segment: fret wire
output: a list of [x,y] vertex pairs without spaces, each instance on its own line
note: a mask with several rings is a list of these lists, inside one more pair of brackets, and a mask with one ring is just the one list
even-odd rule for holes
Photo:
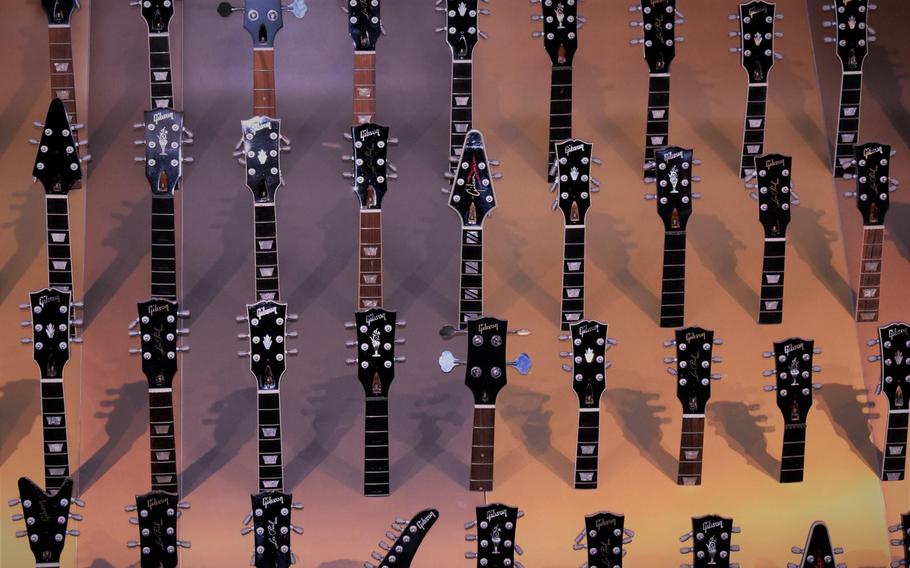
[[63,381],[42,377],[39,383],[41,402],[45,487],[47,491],[55,491],[61,487],[70,474],[66,425],[66,417]]
[[[670,74],[649,74],[649,79],[645,143],[645,163],[652,163],[655,158],[655,149],[669,145],[668,136],[669,131],[670,93]],[[644,177],[653,176],[653,168],[644,168]]]

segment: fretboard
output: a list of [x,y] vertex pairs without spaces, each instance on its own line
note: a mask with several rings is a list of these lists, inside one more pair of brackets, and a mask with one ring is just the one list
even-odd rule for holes
[[584,317],[584,293],[585,277],[584,268],[585,246],[585,226],[565,226],[564,256],[561,309],[561,329],[565,331],[569,330],[570,326]]
[[474,405],[474,415],[471,460],[469,490],[474,491],[492,491],[493,487],[494,453],[495,425],[495,405]]
[[253,53],[253,105],[254,115],[277,118],[275,86],[275,57],[273,48],[256,48]]
[[151,297],[162,298],[177,302],[177,285],[174,196],[167,196],[156,196],[152,198],[151,268]]
[[884,227],[880,225],[874,226],[864,226],[862,250],[862,260],[857,297],[855,316],[856,321],[861,322],[878,321],[879,313],[881,274],[881,267],[884,232]]
[[747,101],[744,126],[744,137],[741,158],[740,177],[745,177],[748,172],[755,169],[755,158],[764,153],[766,107],[768,83],[750,83],[748,87]]
[[700,485],[702,480],[702,469],[705,415],[683,415],[682,424],[678,475],[677,484],[682,485]]
[[376,52],[359,52],[354,52],[354,78],[353,101],[353,126],[369,122],[375,122],[376,108]]
[[46,195],[47,248],[49,287],[72,292],[73,284],[71,246],[68,211],[68,198],[64,195]]
[[[462,148],[466,134],[472,127],[473,121],[473,93],[472,89],[473,65],[472,60],[453,60],[452,73],[450,139],[450,157],[458,158],[461,154]],[[458,164],[450,160],[450,171],[454,172]]]
[[[74,127],[72,133],[81,154],[81,148],[78,144],[79,140],[78,131],[75,127],[78,123],[75,83],[73,64],[71,29],[69,25],[60,26],[54,25],[48,27],[49,35],[49,56],[52,97],[60,99],[63,103],[69,118],[70,125]],[[81,181],[77,181],[73,186],[73,190],[81,188]]]
[[857,71],[843,73],[840,98],[836,144],[835,143],[834,177],[843,178],[845,173],[852,173],[855,169],[851,162],[855,159],[854,149],[858,136],[860,124],[860,114],[862,83],[862,71]]
[[385,396],[378,398],[366,398],[365,407],[364,496],[389,496],[390,488],[389,439],[388,400]]
[[481,226],[462,227],[461,260],[459,314],[459,326],[465,328],[467,320],[482,316],[483,308],[483,230]]
[[360,210],[360,232],[358,282],[358,309],[382,308],[383,302],[382,226],[381,210]]
[[172,73],[170,57],[169,34],[165,33],[148,33],[149,57],[150,87],[150,98],[151,108],[174,108],[174,101],[172,81]]
[[681,327],[684,323],[685,275],[686,243],[686,231],[666,231],[665,236],[661,301],[660,327]]
[[908,418],[910,414],[907,410],[890,410],[888,417],[888,422],[883,453],[881,479],[887,481],[894,481],[903,480],[905,476],[905,467],[908,436]]
[[152,491],[163,491],[178,494],[178,487],[172,388],[151,388],[149,392],[151,471]]
[[553,168],[555,156],[555,144],[571,138],[572,134],[572,66],[552,66],[548,152],[548,181],[552,183],[555,179],[555,172]]
[[255,214],[255,290],[257,301],[264,300],[279,301],[279,271],[278,264],[276,208],[274,203],[257,203],[254,208]]
[[574,484],[576,489],[597,489],[598,479],[599,429],[600,410],[595,408],[581,408],[579,412],[575,474]]
[[764,252],[762,272],[761,292],[758,323],[763,324],[776,324],[782,322],[783,310],[784,282],[786,243],[786,238],[765,238],[764,243]]
[[[649,77],[649,82],[645,150],[645,164],[652,164],[655,159],[655,149],[668,146],[670,91],[670,74],[657,74],[651,73]],[[654,177],[654,168],[645,168],[645,177]]]
[[782,454],[780,475],[779,479],[781,483],[787,483],[802,482],[804,475],[805,450],[806,436],[806,423],[798,424],[786,424],[784,428]]
[[48,492],[53,492],[60,488],[70,474],[68,454],[63,378],[41,378],[40,383],[44,451],[45,487]]
[[283,466],[281,440],[280,394],[278,390],[258,391],[258,441],[259,479],[259,490],[264,491],[283,491]]

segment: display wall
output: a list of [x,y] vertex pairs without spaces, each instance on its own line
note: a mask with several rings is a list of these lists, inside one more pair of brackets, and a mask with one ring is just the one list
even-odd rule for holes
[[[850,568],[887,566],[895,556],[887,530],[910,505],[907,481],[882,483],[878,474],[888,403],[874,393],[880,366],[867,360],[877,325],[854,323],[853,306],[860,261],[861,219],[853,201],[842,197],[855,184],[831,178],[830,159],[839,92],[840,66],[822,24],[821,0],[779,0],[782,61],[771,71],[765,150],[793,155],[793,180],[802,202],[791,215],[784,324],[756,325],[763,238],[757,207],[738,177],[746,80],[728,33],[736,1],[679,0],[686,19],[673,68],[671,141],[695,150],[702,196],[689,223],[686,323],[711,328],[725,340],[707,413],[703,486],[682,488],[675,483],[681,408],[662,360],[673,331],[658,327],[663,229],[640,175],[648,73],[623,1],[587,1],[574,68],[574,135],[593,142],[603,186],[587,216],[587,317],[605,321],[619,344],[611,351],[601,423],[600,486],[595,492],[572,489],[578,405],[560,357],[559,324],[563,218],[552,210],[545,173],[550,63],[531,17],[540,7],[515,0],[493,0],[474,59],[474,122],[505,177],[495,182],[499,207],[485,225],[485,310],[533,333],[509,339],[509,356],[528,352],[535,363],[528,377],[512,372],[497,407],[495,490],[485,495],[467,491],[473,401],[459,371],[445,376],[436,364],[441,349],[465,354],[464,339],[442,340],[436,331],[457,317],[460,224],[439,190],[446,182],[451,56],[431,1],[386,0],[381,8],[385,31],[377,47],[378,118],[401,142],[389,152],[401,175],[384,199],[385,304],[408,323],[390,403],[392,495],[374,500],[362,497],[363,392],[346,361],[355,301],[358,205],[343,172],[351,107],[352,49],[345,16],[335,1],[312,2],[304,20],[288,16],[276,42],[277,110],[294,149],[281,159],[286,186],[277,193],[284,301],[299,315],[297,349],[282,382],[285,485],[305,507],[294,518],[307,531],[292,542],[302,566],[345,568],[361,567],[392,520],[434,506],[442,517],[423,545],[415,565],[468,566],[463,524],[486,499],[521,507],[517,541],[529,568],[575,566],[585,559],[571,548],[587,514],[604,509],[622,513],[636,534],[624,563],[632,568],[686,563],[677,537],[691,529],[690,517],[713,513],[731,516],[742,529],[734,559],[745,567],[769,568],[798,560],[789,547],[803,544],[811,521],[824,519]],[[170,27],[177,99],[196,138],[180,193],[183,305],[193,313],[179,380],[181,487],[192,507],[180,520],[181,537],[193,542],[181,555],[183,566],[246,565],[253,541],[238,534],[256,483],[256,393],[235,320],[252,297],[252,199],[231,153],[251,108],[251,45],[238,17],[220,19],[211,0],[185,0]],[[78,95],[93,158],[84,188],[70,195],[76,258],[85,308],[85,338],[66,370],[71,460],[86,507],[78,538],[68,541],[63,566],[100,568],[136,565],[138,554],[124,544],[137,536],[122,507],[148,488],[147,385],[125,330],[148,291],[149,190],[133,143],[148,100],[146,34],[138,12],[123,0],[84,0],[73,20]],[[42,472],[37,374],[29,348],[18,344],[19,306],[45,279],[42,190],[29,179],[35,152],[26,142],[47,105],[46,19],[37,0],[6,7],[0,22],[0,59],[8,87],[0,91],[0,169],[5,197],[0,203],[0,399],[2,499],[14,498],[18,476]],[[910,8],[903,0],[880,0],[871,21],[879,36],[866,61],[861,139],[889,143],[898,151],[890,175],[910,181],[910,47],[905,38]],[[822,388],[809,415],[805,482],[778,484],[782,423],[773,395],[761,391],[771,342],[797,335],[816,340]],[[907,319],[906,283],[910,277],[910,193],[894,192],[886,232],[880,323]],[[0,565],[27,566],[33,559],[6,514],[0,520]]]

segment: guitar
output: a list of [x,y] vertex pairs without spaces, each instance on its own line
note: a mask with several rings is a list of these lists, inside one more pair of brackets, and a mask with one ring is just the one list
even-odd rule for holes
[[642,37],[631,39],[630,45],[642,45],[645,59],[649,69],[649,80],[646,127],[644,151],[644,174],[646,178],[654,176],[655,150],[669,145],[670,77],[670,67],[675,56],[676,44],[685,40],[683,36],[676,37],[676,26],[683,24],[683,16],[676,8],[676,0],[641,0],[641,6],[633,5],[629,10],[641,12],[641,20],[630,20],[630,26],[642,28]]
[[740,177],[744,178],[751,172],[756,171],[756,159],[764,152],[765,123],[768,92],[768,75],[776,59],[782,57],[774,51],[774,39],[783,36],[783,32],[774,32],[775,20],[784,17],[776,12],[776,4],[762,0],[752,0],[739,5],[738,13],[732,15],[730,19],[739,21],[739,31],[730,33],[730,37],[740,37],[740,47],[730,49],[731,53],[740,53],[743,68],[746,72],[748,83],[744,133],[740,164]]
[[515,560],[515,554],[522,555],[524,550],[516,543],[517,521],[525,514],[518,509],[501,503],[495,503],[484,506],[476,507],[476,520],[471,520],[464,525],[467,531],[476,527],[477,534],[467,534],[465,540],[477,542],[477,551],[464,553],[466,559],[476,559],[476,567],[481,568],[510,568],[514,566],[522,567],[521,563]]
[[889,145],[871,142],[854,147],[856,152],[854,163],[856,184],[856,192],[846,192],[845,196],[849,198],[854,197],[863,220],[863,234],[861,268],[856,300],[855,319],[859,322],[870,322],[878,320],[879,312],[885,216],[890,206],[890,192],[895,191],[896,187],[889,175],[890,163],[893,153]]
[[801,558],[798,564],[787,564],[796,568],[832,568],[847,566],[837,562],[835,556],[843,553],[843,549],[839,547],[833,547],[827,525],[822,521],[814,521],[810,527],[806,544],[804,548],[795,546],[790,550],[795,554],[800,554]]
[[834,27],[837,35],[825,37],[824,42],[836,44],[836,52],[842,67],[840,98],[834,157],[833,176],[841,179],[846,174],[853,172],[854,146],[857,142],[860,125],[860,118],[863,64],[871,42],[875,41],[874,33],[867,25],[869,12],[876,7],[867,0],[835,0],[821,6],[824,11],[833,11],[835,20],[824,22],[825,27]]
[[692,531],[687,533],[680,537],[681,542],[692,540],[692,546],[679,549],[682,554],[693,554],[692,568],[739,568],[738,563],[732,563],[730,558],[731,553],[740,551],[740,546],[731,544],[732,535],[741,533],[741,528],[733,526],[733,518],[727,518],[716,515],[708,515],[692,518]]
[[542,31],[532,33],[536,37],[543,37],[544,45],[552,65],[551,78],[547,172],[549,184],[555,180],[555,144],[572,137],[572,71],[573,59],[578,46],[577,32],[585,20],[577,15],[577,0],[536,0],[541,4],[542,14],[531,18],[542,22]]
[[559,355],[572,359],[572,365],[563,365],[563,369],[573,375],[572,387],[578,399],[579,415],[574,485],[576,489],[596,489],[598,481],[599,425],[601,399],[606,387],[605,373],[610,364],[605,358],[606,350],[617,342],[607,336],[608,325],[594,320],[583,320],[571,325],[571,335],[564,335],[559,338],[572,341],[572,351],[563,351]]
[[449,160],[449,172],[454,173],[458,159],[461,155],[466,134],[473,126],[473,52],[479,37],[484,39],[488,36],[478,28],[478,15],[490,14],[488,9],[478,8],[478,0],[437,0],[437,9],[446,12],[446,26],[436,31],[445,32],[447,43],[452,53],[452,73]]
[[175,104],[172,83],[173,79],[171,66],[169,24],[175,13],[173,0],[145,0],[138,3],[140,14],[147,26],[150,88],[150,98],[151,108],[155,109],[174,108]]
[[[397,538],[393,532],[386,532],[385,536],[393,543],[391,544],[384,541],[379,542],[379,548],[385,551],[385,555],[374,551],[371,556],[375,560],[379,562],[378,566],[373,568],[409,568],[412,564],[417,551],[430,530],[439,518],[439,512],[434,509],[426,509],[416,514],[410,521],[399,519],[392,523],[392,527],[398,534]],[[365,566],[374,566],[369,563],[365,563]]]
[[901,514],[901,523],[889,527],[889,533],[900,533],[901,538],[891,539],[890,544],[896,547],[900,547],[900,559],[891,562],[891,568],[905,567],[910,565],[910,512]]
[[405,341],[395,339],[396,327],[403,326],[405,322],[398,322],[396,312],[377,308],[355,312],[355,323],[347,325],[356,329],[357,340],[347,344],[357,350],[357,357],[346,360],[348,364],[357,366],[357,378],[363,387],[366,398],[365,423],[364,492],[365,496],[388,496],[390,491],[389,436],[389,407],[388,402],[389,390],[394,379],[394,367],[396,362],[405,362],[405,357],[395,357],[395,345]]
[[21,514],[13,514],[13,521],[24,520],[25,530],[16,531],[16,537],[27,538],[37,566],[58,566],[67,536],[79,536],[79,530],[68,529],[69,520],[81,521],[83,516],[71,512],[72,505],[84,506],[83,502],[73,496],[74,485],[69,468],[63,372],[70,356],[71,292],[59,289],[47,288],[30,294],[30,321],[24,323],[32,329],[32,337],[21,341],[33,346],[33,357],[40,370],[40,384],[45,486],[44,490],[26,476],[18,479],[19,498],[9,502],[10,506],[21,506]]
[[365,123],[375,122],[376,112],[376,44],[383,31],[380,15],[380,0],[348,0],[344,8],[348,16],[349,33],[353,41],[354,51],[353,126]]
[[474,396],[473,438],[469,488],[473,491],[491,491],[493,486],[495,417],[496,398],[499,392],[507,383],[506,365],[514,366],[523,376],[530,371],[532,363],[529,355],[522,353],[513,361],[506,362],[506,339],[508,334],[529,335],[527,329],[508,330],[507,321],[488,316],[468,320],[467,329],[454,332],[468,335],[468,351],[466,361],[459,360],[449,351],[443,351],[439,359],[439,365],[444,373],[449,373],[458,365],[466,365],[465,383]]
[[721,362],[720,358],[713,355],[713,346],[723,344],[721,340],[715,339],[713,331],[698,327],[690,327],[676,330],[675,339],[664,342],[666,347],[675,347],[676,357],[666,357],[663,362],[675,365],[667,371],[677,379],[677,397],[681,404],[683,412],[679,461],[679,469],[677,481],[679,485],[700,485],[702,480],[702,470],[704,439],[705,407],[711,395],[711,381],[721,379],[720,375],[712,373],[712,364]]
[[655,177],[645,179],[650,183],[656,183],[657,194],[645,194],[645,199],[657,201],[657,213],[663,222],[665,231],[660,320],[660,327],[678,327],[684,325],[686,238],[686,227],[692,212],[692,200],[700,198],[700,194],[691,190],[691,183],[700,181],[698,177],[691,174],[694,163],[692,150],[675,147],[655,149]]
[[822,353],[820,349],[814,348],[814,340],[807,340],[797,337],[773,343],[773,351],[763,353],[763,357],[774,359],[775,369],[764,371],[763,376],[776,376],[776,384],[763,387],[766,392],[776,392],[777,405],[781,412],[784,422],[784,429],[780,476],[780,483],[802,482],[804,470],[807,420],[807,416],[813,402],[813,390],[821,389],[821,385],[812,382],[813,374],[821,371],[820,367],[813,366],[813,356]]
[[881,479],[885,481],[898,481],[904,479],[907,447],[908,416],[908,398],[910,390],[910,325],[902,321],[879,327],[878,338],[868,342],[869,346],[878,345],[880,349],[880,355],[868,357],[870,361],[879,361],[881,365],[881,375],[880,382],[876,389],[878,395],[884,392],[889,404],[888,422],[884,446]]
[[563,331],[568,330],[571,325],[584,318],[585,217],[591,203],[591,194],[599,191],[599,182],[591,176],[592,153],[592,144],[578,140],[569,140],[555,144],[557,177],[550,189],[559,193],[553,207],[560,209],[564,217],[564,250],[560,325]]
[[[584,566],[588,568],[596,568],[601,566],[611,568],[621,568],[626,551],[623,547],[631,542],[634,536],[632,531],[624,527],[625,515],[608,512],[599,512],[585,517],[585,529],[575,538],[574,550],[585,550],[587,555],[587,562]],[[586,540],[586,544],[582,543]]]

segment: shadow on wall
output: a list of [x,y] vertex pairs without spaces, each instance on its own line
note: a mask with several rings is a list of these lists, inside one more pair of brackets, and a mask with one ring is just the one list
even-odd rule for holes
[[3,437],[0,441],[0,465],[2,465],[16,449],[21,441],[31,430],[35,422],[35,417],[39,414],[38,399],[39,387],[37,379],[19,379],[5,383],[0,391],[0,417],[3,417]]
[[399,402],[392,402],[394,407],[415,409],[407,416],[418,436],[412,450],[408,452],[391,467],[398,479],[393,481],[399,486],[403,486],[410,480],[427,464],[444,473],[454,481],[460,484],[469,478],[469,465],[445,448],[443,442],[457,435],[465,421],[464,415],[454,410],[458,407],[450,393],[437,393],[425,399],[407,396]]
[[790,241],[799,256],[811,267],[813,272],[817,277],[848,313],[853,314],[853,294],[850,284],[841,276],[833,265],[832,244],[840,239],[838,232],[825,228],[822,224],[822,218],[826,215],[825,211],[801,206],[797,212],[796,222],[791,225],[791,231],[793,235]]
[[870,421],[878,419],[881,414],[871,412],[867,413],[866,409],[874,407],[874,402],[861,402],[860,397],[868,397],[867,391],[850,385],[836,384],[826,384],[818,393],[822,409],[828,416],[834,427],[837,434],[849,444],[852,450],[877,476],[880,472],[882,454],[871,438]]
[[362,568],[363,562],[351,560],[338,560],[320,564],[317,568]]
[[763,472],[776,481],[778,480],[781,462],[769,453],[765,434],[774,431],[773,427],[764,425],[768,420],[768,416],[755,412],[760,409],[760,405],[756,404],[747,405],[741,402],[719,401],[709,405],[707,410],[709,421],[715,428],[717,432],[733,450],[742,455],[748,464]]
[[[745,250],[745,246],[723,222],[719,217],[711,215],[700,215],[697,222],[688,230],[693,238],[696,252],[724,289],[733,297],[746,313],[754,317],[759,307],[759,296],[752,288],[737,272],[737,251]],[[760,266],[755,266],[755,283],[760,283]]]
[[677,479],[678,459],[661,446],[661,425],[670,423],[672,419],[659,416],[667,410],[665,406],[656,403],[660,398],[658,394],[622,388],[611,389],[606,399],[609,411],[617,420],[626,439],[639,450],[640,454],[660,471],[675,483]]
[[[904,221],[910,218],[910,204],[894,202],[892,202],[890,208],[891,216],[887,217],[891,222],[886,222],[887,225],[886,238],[893,241],[898,251],[905,260],[910,260],[910,223]],[[888,259],[883,259],[883,263],[887,264]]]
[[[9,202],[9,208],[16,218],[0,225],[0,229],[5,233],[12,228],[11,242],[15,242],[15,248],[13,254],[0,270],[0,301],[5,301],[28,268],[38,255],[45,239],[42,222],[37,222],[33,217],[22,215],[26,211],[31,212],[40,210],[39,202],[42,190],[36,187],[30,187],[25,190],[11,194]],[[35,282],[35,288],[42,286],[43,282]]]

